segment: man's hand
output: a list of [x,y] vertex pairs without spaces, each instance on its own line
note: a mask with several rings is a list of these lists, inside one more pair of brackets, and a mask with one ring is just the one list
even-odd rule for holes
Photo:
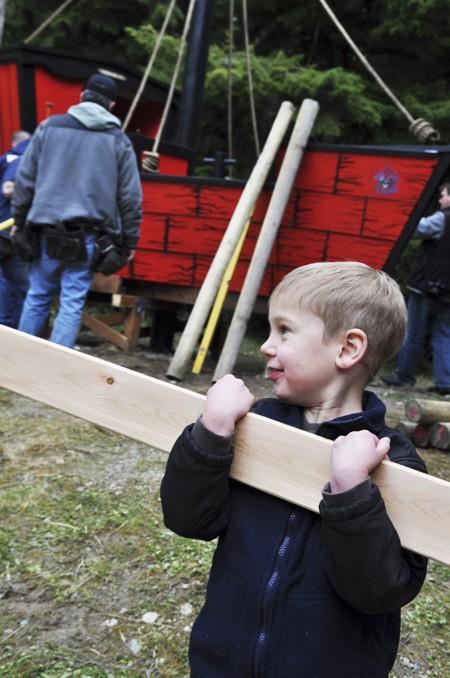
[[206,405],[202,417],[203,425],[209,430],[217,435],[228,436],[234,432],[236,422],[248,412],[254,403],[254,398],[242,380],[235,378],[232,374],[227,374],[216,382],[208,391]]
[[2,190],[3,194],[6,199],[10,199],[13,195],[14,187],[15,182],[13,181],[8,180],[2,183]]
[[348,490],[366,480],[371,471],[383,460],[388,458],[388,454],[390,447],[390,440],[386,437],[380,439],[368,431],[354,431],[345,436],[338,437],[333,444],[331,462],[332,469],[330,483],[331,492],[336,493]]

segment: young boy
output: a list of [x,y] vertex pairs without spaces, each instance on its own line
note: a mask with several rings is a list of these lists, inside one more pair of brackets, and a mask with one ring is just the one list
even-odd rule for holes
[[[399,349],[405,332],[406,312],[403,297],[396,283],[384,273],[358,263],[315,263],[295,269],[280,282],[269,300],[270,337],[261,347],[277,398],[266,398],[253,405],[253,397],[240,379],[227,374],[209,390],[203,414],[195,424],[186,428],[171,451],[161,489],[165,525],[182,536],[206,540],[219,538],[208,582],[206,601],[191,632],[190,653],[191,678],[387,678],[396,656],[400,629],[400,608],[418,595],[426,574],[426,559],[402,548],[379,491],[368,474],[385,458],[421,471],[427,470],[411,442],[384,423],[385,407],[374,393],[364,390],[383,363]],[[248,410],[334,440],[330,480],[324,489],[318,515],[230,479],[234,425]]]

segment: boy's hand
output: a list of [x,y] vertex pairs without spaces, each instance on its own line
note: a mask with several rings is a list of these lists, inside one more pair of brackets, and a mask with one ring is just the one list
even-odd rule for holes
[[235,431],[235,422],[248,413],[254,403],[255,399],[241,379],[237,379],[232,374],[227,374],[216,382],[208,391],[205,409],[202,415],[202,421],[204,426],[213,433],[223,436],[229,436]]
[[332,493],[344,492],[364,481],[372,470],[383,460],[388,458],[387,454],[390,448],[390,440],[386,437],[380,439],[368,431],[354,431],[345,436],[338,437],[334,442],[332,448],[330,489]]

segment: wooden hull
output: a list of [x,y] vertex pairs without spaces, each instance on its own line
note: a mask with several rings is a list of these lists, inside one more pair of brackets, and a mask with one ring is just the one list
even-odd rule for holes
[[[314,261],[353,259],[391,272],[425,209],[432,208],[434,195],[450,165],[450,147],[425,148],[363,147],[309,145],[304,154],[259,293],[265,298],[286,272],[297,266]],[[175,95],[159,151],[160,156],[159,175],[142,173],[143,201],[142,234],[134,263],[119,273],[125,287],[145,295],[152,287],[163,285],[195,292],[201,285],[243,190],[244,182],[186,176],[193,150],[171,144],[177,116],[178,99]],[[2,150],[7,150],[12,132],[20,127],[31,130],[47,116],[63,112],[78,99],[80,90],[88,75],[98,69],[115,73],[119,84],[116,112],[123,119],[140,84],[140,74],[120,64],[53,50],[22,46],[17,48],[0,49],[0,84],[2,88],[0,107],[0,138]],[[133,143],[140,167],[144,150],[152,150],[168,87],[150,78],[127,130]],[[272,177],[259,198],[243,251],[230,287],[232,293],[240,292],[283,156],[280,152]]]
[[[432,153],[417,149],[353,149],[342,146],[333,148],[312,146],[307,149],[293,188],[260,290],[260,295],[267,296],[280,279],[292,268],[315,261],[358,260],[379,269],[391,270],[402,251],[442,177],[450,157],[447,153]],[[144,196],[142,233],[137,254],[132,266],[120,272],[125,281],[161,283],[197,288],[201,285],[243,190],[243,183],[231,181],[185,177],[143,175],[142,182]],[[270,198],[272,187],[268,184],[259,199],[230,290],[239,293]]]

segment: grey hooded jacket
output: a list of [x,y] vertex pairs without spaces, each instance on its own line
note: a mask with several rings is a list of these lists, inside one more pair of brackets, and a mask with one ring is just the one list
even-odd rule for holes
[[59,222],[84,221],[112,236],[119,246],[135,249],[138,241],[142,210],[142,191],[136,158],[130,140],[120,129],[120,120],[97,103],[83,102],[70,108],[67,114],[52,116],[38,126],[23,157],[17,174],[12,204],[12,215],[16,225],[20,227],[26,224],[55,224]]

